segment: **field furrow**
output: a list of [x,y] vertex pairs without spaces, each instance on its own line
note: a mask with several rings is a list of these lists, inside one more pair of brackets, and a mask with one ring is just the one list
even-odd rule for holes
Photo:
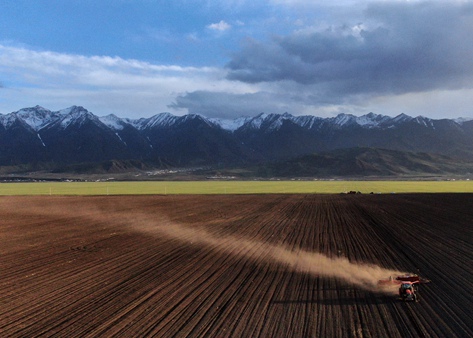
[[[469,337],[473,336],[473,225],[473,194],[313,195],[289,195],[242,195],[172,196],[0,197],[0,334],[9,337],[55,336],[72,337],[145,337]],[[432,282],[418,286],[419,303],[404,303],[397,298],[395,288],[390,292],[382,292],[375,287],[378,278],[387,278],[396,271],[418,273]]]

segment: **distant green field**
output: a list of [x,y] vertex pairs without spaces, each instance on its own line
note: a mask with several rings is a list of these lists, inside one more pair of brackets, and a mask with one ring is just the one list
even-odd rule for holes
[[359,191],[363,193],[440,193],[444,192],[459,193],[473,193],[473,181],[195,181],[191,182],[161,181],[151,182],[55,182],[21,183],[0,183],[0,195],[97,195],[166,194],[261,194],[284,193],[290,194],[299,193],[317,193],[330,194],[351,191]]

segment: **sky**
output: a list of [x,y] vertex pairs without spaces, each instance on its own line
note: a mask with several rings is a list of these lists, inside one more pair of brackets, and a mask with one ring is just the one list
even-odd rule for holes
[[1,0],[0,5],[0,113],[4,114],[38,105],[54,111],[75,105],[82,106],[100,117],[110,114],[131,118],[148,117],[164,112],[180,115],[191,113],[213,118],[229,119],[268,113],[332,117],[344,112],[360,116],[370,112],[391,116],[402,114],[435,118],[473,118],[473,1],[342,0],[338,1],[296,0]]

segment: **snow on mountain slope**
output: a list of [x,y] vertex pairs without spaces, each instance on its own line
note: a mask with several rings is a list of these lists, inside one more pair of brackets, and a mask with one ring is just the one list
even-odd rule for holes
[[465,118],[459,117],[461,118],[457,118],[453,120],[455,122],[459,124],[462,124],[466,122],[473,121],[473,118]]
[[267,131],[272,131],[280,129],[284,122],[285,121],[290,121],[294,123],[299,124],[299,118],[287,113],[281,114],[283,115],[277,114],[273,114],[261,113],[254,117],[247,118],[240,122],[243,122],[240,128],[243,128],[253,130],[259,130],[263,129]]
[[14,123],[14,122],[18,120],[18,117],[16,113],[9,113],[11,114],[4,115],[0,115],[0,125],[2,125],[5,129],[9,129]]
[[398,115],[391,120],[393,124],[396,124],[411,121],[413,119],[412,117],[407,115],[403,113],[399,115]]
[[356,123],[356,118],[354,115],[348,114],[339,114],[332,120],[335,125],[339,126],[343,126]]
[[366,128],[374,128],[379,127],[388,121],[392,120],[390,116],[385,116],[372,113],[358,117],[350,114],[340,114],[332,118],[324,118],[313,116],[296,116],[286,113],[281,115],[277,114],[268,114],[262,113],[254,117],[244,119],[232,124],[231,121],[221,125],[224,129],[228,129],[234,131],[241,127],[249,128],[255,130],[263,128],[266,130],[276,130],[280,128],[285,121],[290,121],[304,128],[310,129],[322,126],[322,125],[326,126],[346,127],[352,125],[357,125]]
[[[340,114],[334,117],[324,118],[313,116],[294,116],[288,113],[278,114],[261,113],[252,117],[241,117],[231,120],[212,118],[206,118],[200,115],[190,114],[182,116],[176,116],[169,113],[162,113],[146,118],[132,119],[120,118],[113,114],[102,117],[98,117],[81,106],[74,106],[54,112],[40,106],[30,107],[6,115],[0,114],[0,125],[7,129],[17,121],[24,123],[37,132],[47,126],[59,123],[62,128],[66,128],[72,124],[82,125],[87,119],[99,125],[103,125],[115,131],[123,130],[126,125],[130,125],[139,130],[159,128],[165,128],[192,120],[199,119],[211,126],[218,126],[223,129],[233,132],[241,129],[273,131],[279,129],[285,121],[289,121],[303,128],[308,129],[333,127],[340,128],[347,128],[351,126],[358,126],[364,128],[393,128],[401,124],[413,121],[427,128],[435,128],[433,119],[420,116],[415,118],[404,114],[393,117],[371,113],[360,116],[356,116],[349,114]],[[459,118],[450,121],[459,125],[471,120]]]
[[51,111],[40,106],[36,106],[32,108],[25,108],[17,112],[16,115],[36,131],[40,130],[43,127],[51,121],[58,119],[58,114]]
[[5,128],[9,128],[14,122],[18,120],[24,123],[30,127],[35,131],[38,131],[48,124],[60,118],[57,112],[53,112],[40,106],[36,106],[29,108],[24,108],[16,112],[11,113],[6,115],[0,115],[0,122]]
[[110,115],[99,117],[99,120],[108,127],[114,130],[123,130],[125,125],[128,124],[125,120],[120,118],[113,114],[110,114]]
[[79,106],[74,106],[55,112],[53,112],[40,106],[37,106],[29,108],[24,108],[16,112],[4,115],[0,115],[0,123],[7,129],[17,120],[27,125],[37,132],[46,127],[59,123],[63,129],[74,123],[82,124],[87,120],[91,120],[96,123],[101,123],[98,117],[88,111],[84,108]]
[[361,126],[371,128],[378,127],[383,124],[391,120],[392,120],[392,117],[371,113],[358,117],[356,117],[356,123]]
[[133,120],[129,119],[125,120],[139,130],[149,129],[157,127],[164,127],[173,125],[177,121],[178,117],[166,112],[165,113],[161,113],[153,116],[149,118],[142,118]]
[[69,162],[94,161],[122,158],[158,159],[170,164],[195,163],[246,163],[271,159],[286,158],[300,154],[347,147],[354,145],[369,147],[386,147],[398,150],[433,152],[463,158],[473,158],[471,123],[447,119],[435,120],[419,116],[415,118],[404,114],[394,117],[371,113],[361,116],[342,114],[327,118],[312,116],[294,116],[290,114],[272,114],[262,113],[256,116],[239,118],[232,120],[211,119],[195,114],[176,116],[169,113],[162,113],[147,118],[133,119],[121,118],[114,115],[99,117],[79,106],[74,106],[58,111],[53,111],[37,106],[0,116],[0,163],[7,164],[16,161],[62,161]]
[[320,117],[312,116],[298,116],[293,119],[295,123],[304,128],[311,129],[316,128],[314,127],[319,126],[324,119]]
[[98,125],[102,124],[99,118],[84,108],[80,106],[72,106],[72,107],[59,111],[60,116],[61,114],[60,124],[63,129],[67,129],[71,125],[73,124],[81,126],[87,121],[89,120],[93,122]]
[[210,119],[209,120],[216,125],[220,126],[221,128],[225,130],[232,131],[232,132],[238,129],[246,123],[252,118],[250,117],[241,117],[233,120],[227,119],[212,118]]

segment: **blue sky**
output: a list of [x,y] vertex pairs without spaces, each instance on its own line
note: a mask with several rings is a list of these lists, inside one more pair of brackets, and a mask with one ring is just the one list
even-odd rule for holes
[[178,115],[193,113],[228,119],[244,116],[252,116],[262,112],[329,117],[342,113],[361,115],[371,112],[393,116],[403,113],[438,118],[473,117],[473,1],[367,1],[345,0],[333,2],[310,0],[172,0],[2,0],[0,4],[0,113],[4,114],[37,104],[54,111],[78,104],[100,116],[112,113],[122,117],[146,117],[166,111]]

